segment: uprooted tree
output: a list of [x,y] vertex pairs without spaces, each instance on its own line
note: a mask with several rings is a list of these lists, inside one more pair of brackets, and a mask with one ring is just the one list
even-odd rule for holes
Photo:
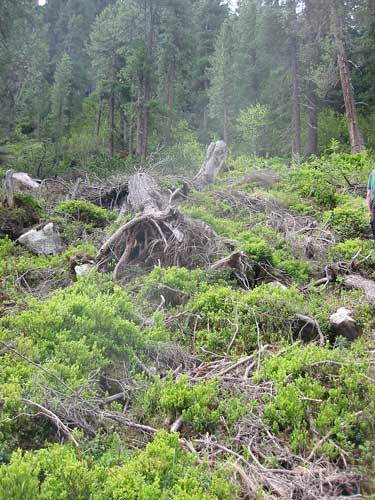
[[[225,248],[225,243],[218,237],[213,229],[204,222],[182,215],[177,209],[179,188],[173,192],[161,189],[155,179],[146,172],[138,172],[130,177],[128,181],[128,195],[125,202],[126,206],[121,211],[136,214],[134,218],[123,225],[103,244],[98,253],[97,260],[100,268],[106,268],[110,262],[114,260],[116,264],[113,274],[114,281],[121,278],[127,265],[141,262],[147,266],[158,264],[193,267],[197,265],[208,264]],[[223,141],[219,141],[209,146],[206,159],[197,175],[193,180],[191,184],[194,189],[200,190],[215,182],[217,176],[224,164],[227,156],[227,146]]]

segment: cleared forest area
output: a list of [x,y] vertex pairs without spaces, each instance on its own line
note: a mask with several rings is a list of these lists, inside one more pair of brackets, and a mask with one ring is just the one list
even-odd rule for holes
[[233,6],[217,0],[74,1],[50,0],[42,6],[36,1],[5,2],[0,3],[0,100],[4,110],[0,122],[0,500],[87,499],[93,500],[372,499],[375,491],[374,452],[375,375],[374,366],[375,251],[366,198],[368,178],[373,169],[372,85],[375,8],[374,1],[243,1]]

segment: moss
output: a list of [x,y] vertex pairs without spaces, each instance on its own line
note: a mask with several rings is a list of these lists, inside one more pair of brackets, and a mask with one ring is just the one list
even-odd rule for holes
[[40,222],[42,217],[45,215],[42,204],[30,195],[20,194],[16,194],[14,198],[14,208],[9,208],[3,199],[0,203],[0,237],[7,235],[13,240],[17,239],[25,230]]
[[61,202],[56,206],[55,211],[58,214],[67,215],[78,221],[99,226],[105,225],[109,221],[116,220],[117,214],[84,200],[70,200]]

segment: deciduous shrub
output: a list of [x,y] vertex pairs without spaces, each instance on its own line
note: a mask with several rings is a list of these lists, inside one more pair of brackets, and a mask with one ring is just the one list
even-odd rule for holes
[[364,208],[338,207],[329,212],[325,212],[323,221],[334,231],[341,241],[358,237],[367,233],[369,233],[369,220],[367,212]]
[[26,452],[23,456],[19,450],[13,454],[10,464],[0,466],[0,500],[30,500],[40,499],[47,500],[91,499],[96,500],[158,500],[162,499],[185,500],[231,500],[237,497],[237,488],[229,480],[229,474],[223,470],[211,470],[206,462],[199,463],[194,455],[182,450],[178,439],[178,435],[160,431],[144,450],[132,454],[118,448],[109,448],[95,457],[90,451],[83,454],[76,451],[69,444],[62,446],[56,445],[33,452]]
[[[295,314],[304,310],[304,298],[296,289],[292,288],[286,290],[275,287],[270,284],[263,284],[248,292],[234,290],[229,287],[212,287],[192,300],[191,305],[192,312],[197,313],[202,319],[200,324],[201,328],[196,333],[196,339],[198,343],[215,352],[225,351],[237,327],[238,327],[234,349],[238,348],[241,352],[253,350],[258,344],[258,333],[261,337],[262,343],[278,340],[291,338],[291,330]],[[205,324],[209,328],[203,328]]]
[[116,219],[117,215],[115,212],[107,210],[85,200],[69,200],[58,203],[54,211],[59,214],[68,215],[79,221],[90,223],[101,226],[110,221]]
[[341,448],[350,453],[360,445],[365,445],[371,437],[374,427],[372,415],[375,408],[375,390],[369,374],[369,363],[367,354],[362,344],[358,342],[350,348],[339,349],[323,348],[313,345],[308,346],[293,345],[281,356],[270,356],[264,362],[258,379],[274,381],[277,391],[276,397],[268,399],[264,412],[265,421],[269,424],[274,432],[283,432],[289,434],[292,447],[296,450],[310,452],[315,443],[313,432],[318,432],[318,440],[329,434],[330,438],[325,439],[317,451],[334,457],[339,454]]

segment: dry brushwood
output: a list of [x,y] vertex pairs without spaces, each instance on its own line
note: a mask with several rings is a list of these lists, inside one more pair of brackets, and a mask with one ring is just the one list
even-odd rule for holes
[[[158,264],[191,267],[199,265],[209,265],[213,259],[222,253],[225,245],[211,228],[203,222],[180,214],[173,202],[176,192],[172,193],[162,190],[154,178],[144,172],[139,172],[128,178],[128,194],[126,202],[126,210],[138,215],[122,226],[103,244],[98,253],[97,260],[101,269],[106,269],[113,259],[116,263],[112,279],[117,280],[122,278],[128,265],[140,263],[148,268]],[[200,172],[196,178],[197,186],[202,187],[214,181],[225,160],[227,150],[225,143],[210,145],[208,157]]]

